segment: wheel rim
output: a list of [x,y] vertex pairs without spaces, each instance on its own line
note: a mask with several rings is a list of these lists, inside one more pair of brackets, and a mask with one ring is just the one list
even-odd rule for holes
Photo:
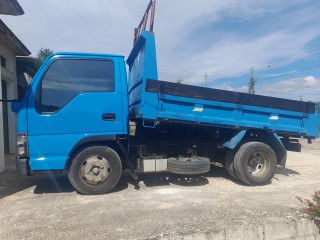
[[253,175],[254,176],[258,176],[263,174],[268,165],[268,158],[264,153],[260,152],[253,152],[250,157],[248,162],[248,166],[247,166],[249,173]]
[[94,155],[86,158],[82,163],[80,169],[80,174],[82,178],[87,184],[92,185],[98,185],[102,184],[107,181],[107,180],[110,176],[111,169],[109,163],[107,159],[99,155]]

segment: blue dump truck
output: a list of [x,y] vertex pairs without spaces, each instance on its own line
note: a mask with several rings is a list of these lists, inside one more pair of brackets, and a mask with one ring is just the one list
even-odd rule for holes
[[[286,166],[287,150],[300,152],[299,138],[303,137],[310,142],[318,136],[319,117],[316,105],[312,103],[194,86],[158,80],[155,39],[153,28],[155,1],[151,1],[138,28],[135,29],[134,46],[126,62],[128,66],[128,78],[124,57],[119,55],[88,53],[55,53],[46,59],[33,79],[23,99],[12,104],[12,110],[18,113],[18,130],[16,167],[20,174],[32,175],[40,171],[67,171],[71,183],[78,192],[84,194],[103,194],[109,192],[117,185],[123,170],[128,170],[136,180],[138,172],[160,172],[165,171],[185,175],[209,173],[211,162],[221,163],[233,177],[248,185],[261,185],[268,184],[274,176],[277,165]],[[150,28],[146,30],[147,21],[150,21]]]

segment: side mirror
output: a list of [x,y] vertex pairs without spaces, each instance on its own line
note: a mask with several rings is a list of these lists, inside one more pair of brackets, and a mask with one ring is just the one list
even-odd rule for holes
[[11,104],[11,110],[16,113],[18,113],[20,111],[21,107],[21,101],[13,101]]

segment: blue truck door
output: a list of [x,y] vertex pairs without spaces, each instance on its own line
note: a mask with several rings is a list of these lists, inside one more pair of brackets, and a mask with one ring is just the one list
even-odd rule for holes
[[123,118],[123,100],[121,92],[121,77],[118,57],[103,58],[87,57],[73,57],[61,55],[53,58],[34,81],[28,103],[28,134],[30,161],[31,170],[46,170],[63,169],[65,165],[68,155],[72,149],[81,139],[92,136],[104,136],[122,134],[128,130],[124,129]]

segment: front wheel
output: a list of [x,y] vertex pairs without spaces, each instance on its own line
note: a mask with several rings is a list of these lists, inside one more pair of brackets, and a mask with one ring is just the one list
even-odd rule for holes
[[121,176],[122,168],[120,157],[118,155],[115,151],[108,147],[102,146],[92,146],[84,149],[77,154],[73,160],[68,176],[70,181],[72,185],[79,193],[91,195],[102,194],[108,193],[110,191],[117,185]]
[[234,160],[234,170],[237,177],[245,183],[253,186],[258,185],[262,185],[267,184],[271,180],[275,173],[277,164],[277,160],[276,155],[272,148],[266,144],[259,142],[249,142],[242,145],[235,155]]

